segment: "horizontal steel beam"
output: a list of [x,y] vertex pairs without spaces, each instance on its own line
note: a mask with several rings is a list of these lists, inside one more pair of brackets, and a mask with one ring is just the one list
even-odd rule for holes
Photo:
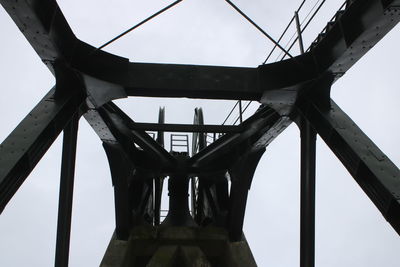
[[135,122],[135,123],[129,125],[130,130],[154,131],[177,132],[187,132],[210,133],[228,133],[232,132],[237,133],[243,131],[243,127],[239,126],[223,125],[207,125],[185,124],[167,124],[145,123],[139,123]]
[[321,102],[310,98],[303,101],[298,107],[299,112],[307,119],[321,137],[347,169],[368,196],[395,230],[400,234],[400,170],[390,160],[337,105],[332,99],[329,110],[318,105]]
[[[176,97],[205,98],[208,96],[215,99],[236,99],[259,100],[262,92],[258,84],[258,72],[256,68],[231,67],[165,64],[135,63],[130,63],[124,85],[127,95],[132,96]],[[127,77],[132,77],[128,81]]]
[[82,94],[76,91],[72,90],[67,94],[56,94],[56,90],[53,88],[21,122],[3,142],[0,146],[0,212],[2,212],[5,206],[33,169],[59,134],[67,124],[74,114],[78,113],[79,109],[85,98]]
[[128,59],[100,51],[93,52],[97,49],[77,39],[73,33],[56,2],[51,0],[18,1],[0,0],[1,3],[43,61],[52,71],[54,60],[64,61],[82,76],[91,102],[98,108],[110,100],[130,96],[179,97],[218,99],[266,100],[268,96],[263,94],[269,91],[299,90],[317,78],[322,73],[328,71],[333,73],[337,79],[342,75],[398,23],[400,16],[399,0],[354,0],[345,11],[339,13],[335,21],[331,22],[319,40],[308,53],[286,60],[253,68],[143,63],[130,63]]

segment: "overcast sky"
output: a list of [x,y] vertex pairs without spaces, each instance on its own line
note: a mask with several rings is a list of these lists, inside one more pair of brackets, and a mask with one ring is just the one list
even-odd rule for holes
[[[105,50],[128,58],[134,62],[149,62],[256,67],[263,62],[272,46],[270,42],[222,0],[185,0],[179,5],[106,48]],[[318,140],[317,157],[316,266],[398,267],[400,260],[400,238],[322,141]],[[299,130],[292,125],[267,148],[254,177],[247,208],[244,231],[259,266],[297,266],[299,258]],[[400,123],[397,117],[399,113],[400,86],[398,82],[398,69],[400,32],[397,26],[332,87],[332,97],[391,159],[396,165],[400,167],[399,138]],[[52,266],[54,259],[61,152],[61,138],[58,138],[0,216],[0,267]],[[114,212],[113,193],[108,165],[100,140],[82,118],[79,131],[70,257],[70,266],[98,266],[114,229]],[[54,84],[54,79],[5,11],[0,8],[0,30],[3,37],[0,46],[0,73],[1,77],[0,120],[0,141],[6,137]],[[77,37],[97,47],[170,3],[166,1],[112,1],[98,0],[64,0],[58,2]],[[195,106],[203,107],[206,123],[221,123],[233,105],[233,101],[212,101],[177,99],[130,98],[116,101],[136,121],[156,122],[159,106],[166,106],[166,122],[192,123]],[[270,34],[277,39],[301,1],[236,0],[236,4]],[[342,1],[329,0],[304,37],[307,47],[343,2]],[[317,0],[308,0],[299,16],[303,19]],[[295,31],[292,27],[289,36]]]

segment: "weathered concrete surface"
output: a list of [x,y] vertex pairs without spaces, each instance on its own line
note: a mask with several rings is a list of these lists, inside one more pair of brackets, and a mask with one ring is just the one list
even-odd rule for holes
[[126,264],[127,249],[128,247],[128,241],[121,240],[117,240],[114,233],[108,246],[106,252],[100,265],[102,267],[110,267],[119,266],[123,267],[128,266],[130,266]]
[[162,246],[157,249],[157,250],[153,256],[150,260],[150,262],[145,266],[150,267],[172,267],[176,266],[175,262],[176,263],[178,255],[178,247],[176,246]]
[[191,246],[182,246],[181,245],[180,250],[182,257],[185,266],[202,267],[210,267],[212,266],[210,262],[208,260],[206,256],[199,247]]
[[207,227],[203,228],[195,227],[164,227],[138,226],[132,230],[128,241],[124,241],[116,240],[114,235],[111,240],[100,267],[198,267],[255,267],[257,266],[246,240],[244,239],[238,242],[229,242],[228,234],[223,228],[213,227]]

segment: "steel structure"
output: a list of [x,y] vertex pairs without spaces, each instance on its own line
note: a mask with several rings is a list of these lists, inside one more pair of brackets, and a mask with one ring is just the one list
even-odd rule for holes
[[[267,146],[294,121],[300,127],[301,137],[301,266],[314,266],[315,171],[315,142],[317,134],[322,138],[395,230],[400,233],[400,171],[336,104],[330,97],[330,87],[400,21],[400,0],[348,0],[307,51],[297,56],[284,52],[288,59],[254,68],[143,63],[133,63],[124,58],[107,53],[76,38],[55,0],[0,0],[0,2],[56,79],[56,84],[0,146],[0,211],[3,209],[53,142],[60,132],[64,133],[56,255],[56,266],[68,266],[69,238],[78,122],[81,116],[87,120],[102,141],[110,166],[115,195],[116,239],[127,239],[132,228],[140,224],[160,225],[160,204],[164,177],[169,177],[170,211],[162,225],[203,227],[212,224],[225,229],[229,234],[230,243],[243,240],[242,230],[248,192],[255,169]],[[165,124],[164,110],[160,109],[158,124],[136,123],[111,101],[129,96],[178,97],[213,99],[249,100],[262,103],[256,113],[236,126],[218,125],[205,125],[201,109],[196,109],[194,125]],[[175,153],[164,150],[164,135],[165,131],[178,132],[192,132],[194,145],[190,153]],[[191,180],[191,197],[192,215],[187,206],[188,181]],[[212,143],[208,145],[205,133],[218,133]],[[155,140],[147,134],[149,130],[158,132]],[[303,29],[298,28],[300,43]]]

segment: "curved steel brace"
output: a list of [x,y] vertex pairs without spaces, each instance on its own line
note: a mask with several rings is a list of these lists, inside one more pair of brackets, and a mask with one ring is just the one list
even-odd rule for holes
[[253,176],[256,168],[261,157],[265,151],[265,148],[257,151],[250,151],[246,152],[243,156],[238,159],[233,166],[229,171],[231,179],[231,187],[229,201],[228,230],[231,241],[239,241],[243,239],[242,231],[243,227],[248,192],[250,188]]
[[106,153],[110,168],[114,188],[115,210],[116,229],[115,231],[117,239],[128,240],[130,228],[132,223],[132,204],[129,200],[129,186],[132,182],[132,178],[134,169],[132,164],[127,157],[123,149],[119,144],[103,142],[103,147]]

